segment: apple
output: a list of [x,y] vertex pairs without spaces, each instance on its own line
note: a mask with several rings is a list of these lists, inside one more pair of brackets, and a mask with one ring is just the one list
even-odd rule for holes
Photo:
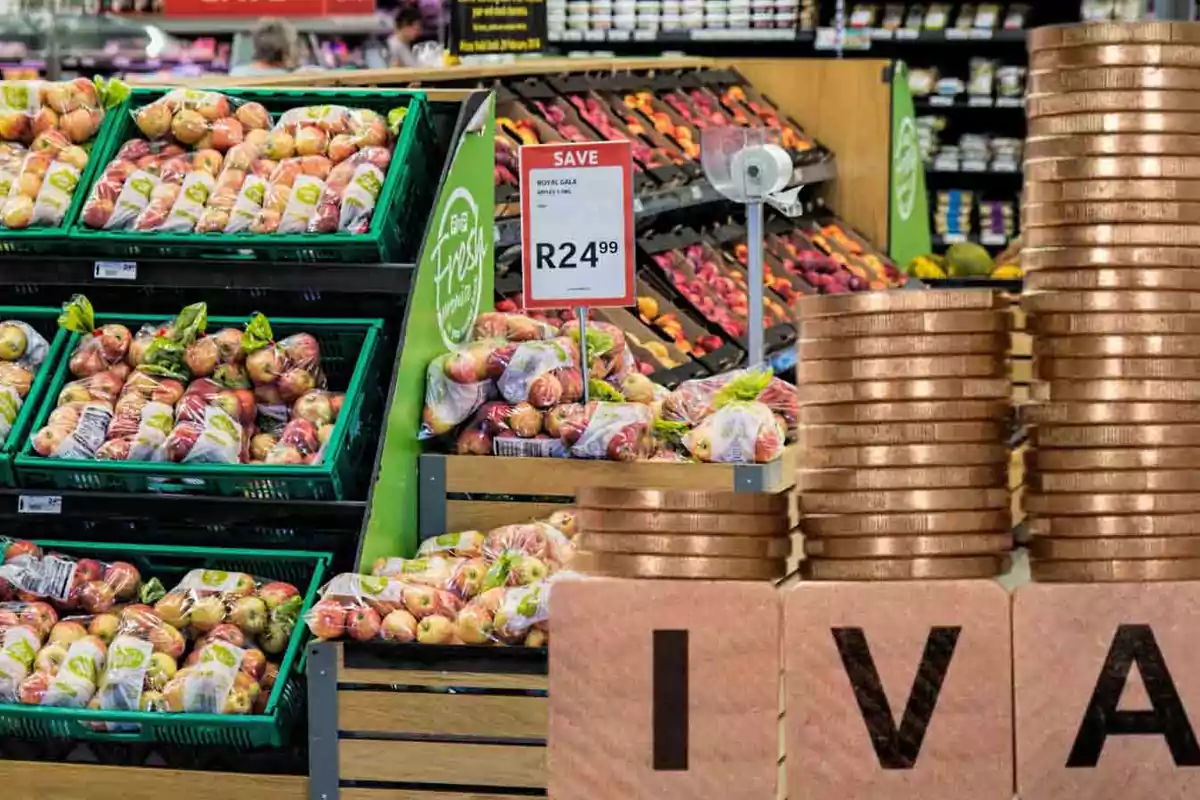
[[239,715],[248,715],[252,709],[253,703],[251,692],[244,689],[235,687],[231,689],[226,697],[220,713],[224,714]]
[[296,153],[296,143],[294,138],[285,131],[278,130],[271,133],[268,137],[264,147],[263,154],[269,159],[276,161],[291,158]]
[[288,583],[282,582],[272,582],[264,585],[258,592],[258,597],[265,603],[268,610],[273,611],[289,599],[298,595],[299,593],[296,587]]
[[[77,560],[75,571],[76,579],[84,583],[102,579],[104,575],[105,567],[100,561],[96,559],[85,558]],[[64,409],[60,408],[55,413]]]
[[178,670],[177,661],[165,652],[157,651],[151,654],[145,676],[146,685],[155,691],[161,691],[176,675]]
[[548,633],[542,630],[536,628],[529,631],[523,644],[527,647],[545,647],[548,643]]
[[205,641],[223,641],[238,647],[242,647],[246,644],[246,639],[243,631],[233,624],[227,623],[222,623],[215,627],[204,637]]
[[213,630],[225,620],[226,614],[226,608],[221,598],[215,595],[200,598],[191,608],[191,619],[190,623],[193,628],[201,632],[208,632]]
[[19,610],[19,622],[32,628],[37,632],[39,640],[44,639],[58,622],[58,616],[55,610],[47,603],[40,601],[30,602],[25,608]]
[[80,593],[80,606],[89,613],[94,614],[104,613],[112,609],[116,602],[116,594],[114,588],[109,584],[103,581],[91,581],[84,585]]
[[235,602],[230,610],[229,619],[231,623],[247,634],[254,635],[261,633],[266,629],[268,621],[268,607],[265,601],[259,597],[242,597]]
[[202,337],[193,342],[185,351],[184,361],[190,372],[196,377],[207,377],[213,374],[220,359],[220,350],[217,342],[211,337]]
[[135,122],[140,131],[150,140],[155,140],[164,138],[171,128],[173,119],[170,109],[164,103],[151,103],[138,109],[135,115]]
[[265,632],[257,636],[257,642],[261,649],[272,655],[279,655],[286,649],[294,627],[291,623],[278,620],[274,620],[269,623]]
[[484,591],[480,594],[472,601],[472,605],[481,607],[494,614],[498,610],[505,595],[505,589],[502,587],[495,587]]
[[346,630],[353,639],[360,641],[368,641],[374,639],[379,635],[381,624],[380,615],[373,608],[365,607],[352,609],[346,614]]
[[246,366],[252,381],[257,385],[271,384],[284,370],[286,365],[283,355],[276,347],[269,345],[248,355],[246,361]]
[[[306,617],[306,621],[310,630],[318,639],[327,640],[339,638],[346,630],[346,610],[333,600],[322,600],[313,606]],[[269,648],[264,646],[264,650],[271,652]],[[270,627],[274,628],[274,622]]]
[[267,662],[264,672],[259,682],[261,687],[265,693],[270,691],[274,686],[278,676],[279,670],[278,665],[272,662]]
[[492,615],[484,608],[477,606],[468,606],[459,613],[455,625],[455,630],[458,637],[464,644],[482,644],[491,640],[492,624]]
[[427,616],[419,622],[417,628],[417,641],[424,644],[444,644],[450,642],[456,633],[456,627],[454,623],[442,616]]
[[407,610],[416,618],[420,620],[435,613],[437,609],[435,590],[431,587],[420,585],[411,585],[404,588],[402,592],[403,603]]
[[150,632],[164,623],[154,609],[144,605],[130,605],[120,612],[120,630],[124,633],[135,634],[142,638],[148,639]]
[[163,653],[174,659],[181,658],[186,647],[186,641],[180,631],[175,627],[164,622],[149,632],[148,638],[152,645],[155,652]]
[[298,398],[293,407],[293,416],[307,420],[317,426],[326,425],[332,423],[335,417],[333,407],[328,393],[323,391],[309,391]]
[[25,563],[32,558],[40,558],[42,554],[41,548],[33,542],[26,540],[10,540],[3,552],[3,563]]
[[163,621],[181,629],[190,625],[192,610],[192,603],[190,598],[182,592],[173,592],[167,594],[156,603],[154,610]]
[[49,673],[40,671],[33,673],[21,681],[18,688],[18,700],[21,704],[34,705],[40,705],[48,689],[53,677]]
[[382,638],[387,641],[404,642],[410,642],[416,640],[417,630],[417,620],[413,615],[403,609],[397,609],[387,614],[382,620],[380,633]]
[[183,109],[174,115],[170,125],[170,131],[177,140],[185,144],[196,144],[209,130],[209,122],[197,112],[187,109]]
[[525,555],[519,555],[514,558],[511,569],[510,575],[514,576],[518,585],[526,585],[545,578],[549,571],[544,561],[533,556]]
[[244,673],[256,682],[261,682],[267,667],[267,659],[263,651],[257,648],[251,647],[245,651],[240,667],[240,671]]
[[136,567],[126,562],[113,562],[105,569],[103,579],[105,583],[112,587],[118,600],[131,600],[136,594],[141,582],[140,575]]
[[271,127],[270,117],[266,109],[262,104],[255,102],[248,102],[238,107],[234,113],[235,116],[245,129],[260,130],[265,131]]
[[278,385],[281,397],[285,403],[292,403],[298,400],[301,396],[315,388],[316,384],[315,377],[304,368],[294,368],[286,371],[279,377]]
[[88,634],[107,644],[111,643],[116,636],[122,620],[114,613],[102,613],[93,617],[88,626]]
[[52,628],[47,639],[48,644],[60,645],[67,648],[74,642],[88,635],[88,631],[81,623],[73,621],[60,621]]
[[38,652],[33,665],[35,671],[44,672],[52,676],[57,674],[59,669],[67,657],[68,647],[62,644],[52,643],[44,647]]

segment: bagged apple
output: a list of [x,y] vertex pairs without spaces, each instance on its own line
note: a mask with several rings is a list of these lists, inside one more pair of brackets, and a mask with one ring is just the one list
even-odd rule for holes
[[648,406],[635,403],[593,402],[588,404],[583,415],[562,427],[561,440],[570,450],[571,456],[579,458],[605,459],[619,461],[633,461],[646,458],[649,454],[651,446],[650,430],[653,423],[653,413]]
[[783,419],[789,434],[794,434],[798,424],[799,402],[795,387],[773,376],[769,370],[743,369],[707,378],[690,380],[682,383],[663,400],[661,411],[663,419],[685,423],[694,428],[726,403],[735,400],[758,400]]
[[503,398],[510,403],[527,401],[537,408],[543,409],[563,402],[564,386],[556,371],[573,369],[578,360],[578,354],[573,343],[563,336],[552,340],[525,342],[498,348],[489,360],[489,372],[497,366],[503,366],[496,384]]
[[[232,573],[214,570],[192,570],[169,592],[156,603],[154,610],[163,621],[193,636],[224,636],[229,639],[237,639],[235,632],[240,632],[242,645],[254,639],[265,653],[278,654],[285,651],[303,602],[298,590],[290,584],[256,578],[246,573]],[[232,625],[234,632],[227,631]]]
[[[634,365],[633,358],[627,347],[624,332],[616,326],[606,322],[591,320],[588,324],[586,333],[589,365],[589,377],[611,382],[615,386],[619,386],[623,378]],[[571,319],[563,325],[562,336],[568,336],[577,348],[579,341],[579,322]]]
[[683,437],[684,445],[698,461],[720,463],[766,463],[779,457],[784,449],[786,432],[782,423],[765,404],[755,401],[731,401],[721,407]]
[[71,644],[60,667],[47,687],[41,705],[60,707],[81,708],[88,705],[96,691],[98,681],[103,673],[107,655],[107,647],[95,637],[84,637]]
[[49,347],[45,339],[27,323],[16,320],[0,321],[0,443],[7,437],[24,400],[30,390],[37,371],[45,360]]
[[228,220],[222,230],[227,233],[233,233],[247,231],[262,212],[267,189],[267,180],[257,175],[247,175],[238,193],[234,204],[229,213]]
[[269,114],[261,104],[253,102],[245,103],[217,92],[174,88],[156,101],[132,111],[136,125],[147,138],[153,140],[170,138],[182,144],[202,148],[212,148],[224,152],[246,141],[249,131],[269,129],[270,123]]
[[451,591],[465,600],[472,598],[484,588],[489,564],[482,558],[451,558],[439,556],[409,559],[399,558],[378,558],[372,567],[372,575],[400,579],[408,582]]
[[268,464],[281,465],[291,465],[319,463],[321,455],[321,444],[320,433],[316,426],[304,419],[292,419],[283,428],[277,441],[265,455],[264,462]]
[[[548,627],[551,581],[540,580],[532,583],[507,589],[501,598],[492,618],[492,631],[499,641],[511,644],[527,642],[530,634],[535,630],[544,630]],[[534,642],[534,646],[545,642]]]
[[507,553],[517,553],[536,558],[549,568],[557,568],[569,561],[574,552],[574,548],[567,536],[556,527],[546,522],[539,521],[502,526],[487,532],[482,548],[483,555],[490,561],[498,560]]
[[215,185],[214,179],[206,172],[196,171],[188,174],[171,209],[166,218],[155,230],[166,232],[184,233],[193,231],[204,211],[204,207]]
[[[14,621],[6,625],[0,623],[0,702],[7,703],[21,702],[21,686],[31,673],[36,654],[41,648],[42,636],[32,627]],[[16,619],[19,612],[17,606],[22,604],[0,603],[0,619],[7,618]]]
[[461,350],[441,355],[431,361],[426,371],[425,401],[419,438],[430,438],[448,433],[468,418],[494,395],[495,389],[491,381],[481,380],[466,383],[453,379],[449,374],[457,361],[468,358],[471,362],[466,372],[454,373],[461,378],[477,375],[476,364],[482,369],[482,361],[469,354],[463,355]]
[[72,164],[61,161],[55,161],[48,170],[35,199],[32,222],[36,226],[55,226],[61,223],[70,204],[80,176],[80,169]]
[[430,623],[436,630],[453,629],[453,622],[463,603],[458,595],[448,590],[385,577],[366,576],[346,573],[336,576],[322,591],[322,597],[306,615],[305,620],[313,635],[322,640],[336,639],[346,636],[361,642],[379,638],[392,641],[421,641],[418,631],[421,621],[429,617],[440,617],[445,623]]
[[33,435],[32,445],[35,452],[45,457],[64,459],[95,460],[97,450],[105,443],[108,427],[113,415],[112,406],[101,402],[84,403],[73,422],[66,420],[52,422]]
[[255,388],[255,393],[260,405],[290,405],[312,389],[323,389],[326,385],[325,377],[320,365],[320,346],[315,337],[307,333],[296,333],[275,343],[269,323],[265,316],[257,314],[248,322],[241,347],[246,354],[246,369]]
[[[337,221],[336,230],[356,234],[365,233],[369,230],[375,207],[380,196],[385,175],[383,171],[371,164],[363,164],[357,168],[350,183],[343,193],[340,212]],[[327,225],[313,229],[328,231]]]
[[466,531],[462,532],[442,534],[422,541],[418,547],[417,558],[439,555],[464,558],[474,558],[482,556],[485,536],[481,531]]
[[58,319],[58,326],[81,335],[80,340],[69,360],[69,368],[72,375],[83,378],[105,371],[124,361],[132,340],[129,330],[124,325],[108,324],[96,328],[92,306],[85,296],[77,294],[63,305],[63,312]]
[[558,328],[546,321],[534,319],[521,314],[493,311],[480,313],[473,324],[472,338],[478,340],[491,340],[511,342],[518,342],[553,339],[560,334]]
[[168,711],[175,713],[250,714],[258,686],[239,669],[246,653],[244,649],[222,640],[210,640],[202,648],[196,665],[182,669],[164,686],[163,699]]
[[305,175],[296,179],[287,205],[284,210],[278,229],[278,233],[301,233],[307,230],[309,221],[316,209],[324,184],[319,178]]

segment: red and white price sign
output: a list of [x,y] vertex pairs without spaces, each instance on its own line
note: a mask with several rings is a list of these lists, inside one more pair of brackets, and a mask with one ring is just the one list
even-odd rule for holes
[[631,143],[626,141],[521,146],[519,150],[521,191],[524,307],[531,309],[618,306],[633,306],[635,297]]

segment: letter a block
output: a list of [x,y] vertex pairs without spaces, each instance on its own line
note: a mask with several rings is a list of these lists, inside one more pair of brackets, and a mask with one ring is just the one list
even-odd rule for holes
[[549,796],[559,800],[775,800],[779,773],[780,611],[778,591],[768,583],[591,579],[556,583],[552,595],[553,643],[550,649]]
[[1014,603],[1015,689],[1018,794],[1022,800],[1059,800],[1076,797],[1091,800],[1131,800],[1135,798],[1179,800],[1200,798],[1200,751],[1195,732],[1200,716],[1200,640],[1197,633],[1200,616],[1200,582],[1062,585],[1032,584],[1018,590]]
[[990,580],[886,583],[801,583],[784,596],[785,735],[789,797],[817,800],[1012,800],[1013,782],[1011,675],[1012,660],[1010,598],[1004,589]]

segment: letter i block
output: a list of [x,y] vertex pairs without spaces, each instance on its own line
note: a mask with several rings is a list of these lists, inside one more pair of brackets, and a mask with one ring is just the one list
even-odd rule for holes
[[1200,711],[1200,641],[1197,637],[1197,621],[1200,617],[1200,582],[1131,584],[1030,584],[1017,591],[1014,604],[1015,689],[1018,796],[1023,800],[1061,800],[1066,797],[1093,800],[1131,800],[1135,798],[1178,800],[1200,798],[1200,749],[1194,728]]
[[778,591],[769,583],[593,579],[556,583],[552,595],[553,643],[550,649],[549,796],[558,800],[776,800],[778,783],[780,662],[780,611]]
[[789,796],[813,800],[1013,800],[1011,604],[1006,590],[989,580],[880,583],[802,583],[784,595],[785,744]]

